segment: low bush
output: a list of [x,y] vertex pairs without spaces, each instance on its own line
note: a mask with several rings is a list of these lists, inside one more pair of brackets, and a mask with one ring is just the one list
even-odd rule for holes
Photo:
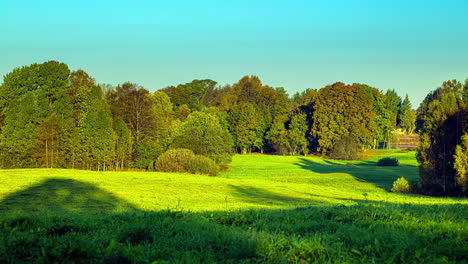
[[387,157],[385,158],[379,159],[377,163],[377,166],[399,166],[399,162],[398,159],[394,158],[391,158]]
[[211,159],[207,157],[200,155],[196,155],[187,163],[187,168],[190,173],[197,174],[203,174],[212,176],[216,176],[218,174],[219,170],[219,166]]
[[155,168],[157,171],[168,172],[187,172],[187,165],[189,162],[195,155],[192,150],[186,149],[170,149],[164,153],[156,160],[156,164]]
[[409,182],[403,177],[402,177],[398,179],[393,183],[393,186],[391,190],[392,192],[403,193],[410,193],[411,191],[411,186]]

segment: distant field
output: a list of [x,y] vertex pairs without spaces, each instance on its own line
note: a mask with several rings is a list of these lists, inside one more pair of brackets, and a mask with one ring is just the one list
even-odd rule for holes
[[[92,259],[96,262],[212,262],[275,262],[279,263],[342,262],[360,263],[365,262],[419,262],[423,263],[464,262],[468,256],[468,200],[459,198],[438,198],[390,193],[393,181],[402,176],[417,182],[418,170],[414,152],[403,153],[393,150],[375,152],[373,156],[363,161],[335,161],[313,157],[257,155],[235,155],[231,170],[214,177],[198,175],[149,172],[102,172],[55,169],[34,169],[0,170],[0,262],[74,262]],[[397,157],[400,161],[400,167],[376,167],[375,162],[383,156]]]

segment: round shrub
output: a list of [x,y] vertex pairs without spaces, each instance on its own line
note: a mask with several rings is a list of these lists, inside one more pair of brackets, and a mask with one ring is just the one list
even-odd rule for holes
[[186,149],[170,149],[157,158],[156,163],[155,167],[156,171],[169,172],[187,172],[187,165],[189,162],[195,155],[192,150]]
[[390,158],[389,157],[380,159],[379,160],[377,163],[377,166],[399,166],[399,162],[398,159],[394,158]]
[[409,182],[403,177],[402,177],[398,179],[393,183],[393,186],[391,190],[392,192],[405,193],[410,193],[411,189],[411,186]]
[[212,176],[216,176],[218,174],[219,170],[219,166],[211,159],[207,157],[200,155],[196,155],[187,163],[187,168],[190,173],[197,174],[203,174]]

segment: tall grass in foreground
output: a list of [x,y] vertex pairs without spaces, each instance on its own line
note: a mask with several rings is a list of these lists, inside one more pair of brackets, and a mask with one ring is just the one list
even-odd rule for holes
[[149,212],[131,212],[115,214],[70,214],[59,216],[15,216],[3,217],[0,222],[0,263],[24,262],[50,263],[85,262],[129,263],[196,263],[200,262],[245,263],[407,263],[463,263],[468,257],[466,218],[467,209],[466,205],[427,206],[382,204],[369,202],[351,206],[312,207],[289,210],[252,210],[237,212],[194,213],[173,211]]
[[[310,157],[291,157],[260,155],[239,155],[234,158],[231,171],[222,173],[219,177],[169,173],[121,172],[101,172],[41,169],[0,171],[0,263],[77,263],[211,263],[464,263],[468,257],[468,199],[438,198],[390,193],[394,180],[403,176],[411,181],[417,180],[417,168],[413,153],[398,153],[394,151],[385,151],[364,161],[333,161]],[[375,162],[384,156],[397,157],[401,163],[400,167],[377,167]]]

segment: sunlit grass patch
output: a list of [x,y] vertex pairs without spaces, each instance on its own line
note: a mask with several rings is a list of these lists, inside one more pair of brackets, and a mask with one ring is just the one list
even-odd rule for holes
[[[382,151],[367,160],[353,161],[335,161],[316,157],[253,155],[235,155],[231,170],[214,177],[188,174],[149,172],[104,172],[52,169],[0,170],[0,262],[151,262],[282,263],[460,263],[467,259],[468,215],[468,200],[460,198],[438,198],[409,194],[393,193],[389,191],[395,179],[403,176],[412,181],[419,179],[413,152]],[[384,155],[398,158],[402,165],[398,167],[378,167],[375,162]]]

